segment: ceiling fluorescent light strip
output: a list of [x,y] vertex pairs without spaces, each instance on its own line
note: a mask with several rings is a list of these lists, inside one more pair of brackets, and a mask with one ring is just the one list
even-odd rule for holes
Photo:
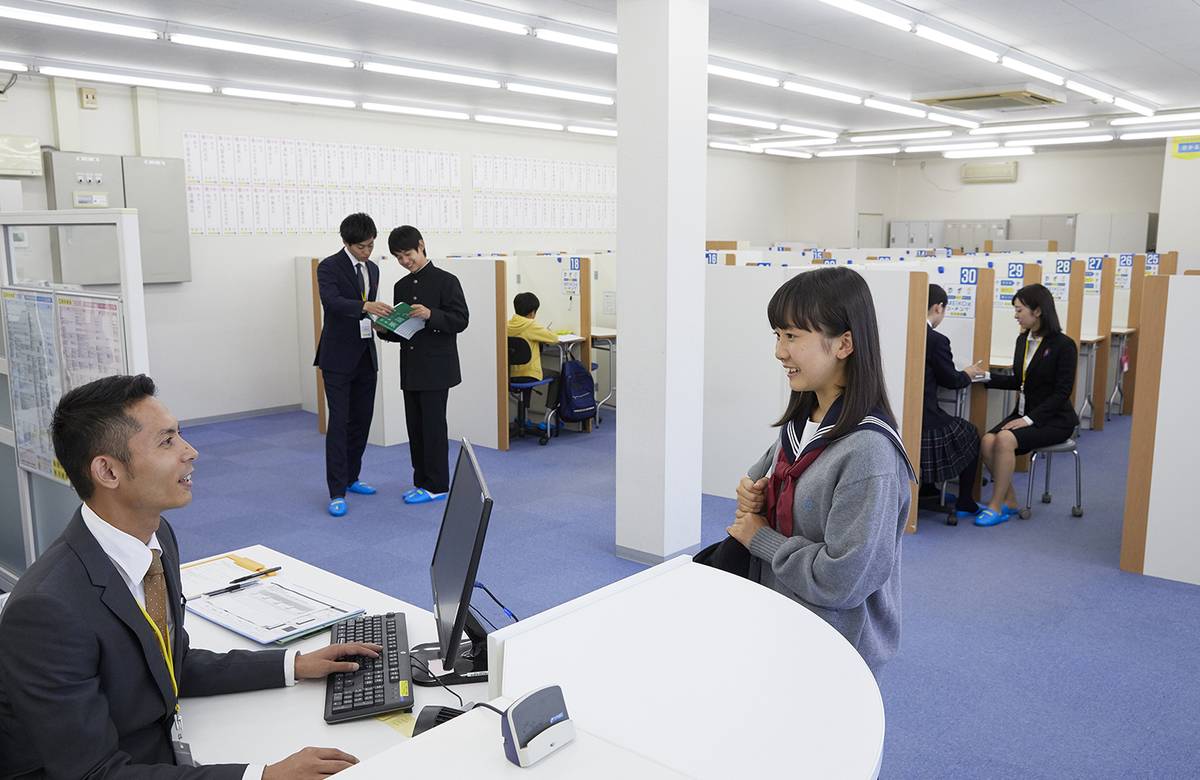
[[763,150],[768,155],[802,159],[811,159],[814,154],[800,151],[792,151],[783,149],[771,148],[767,148]]
[[619,52],[617,43],[541,28],[536,28],[532,30],[535,37],[551,42],[569,45],[615,55]]
[[999,62],[1000,54],[987,48],[964,40],[923,24],[917,24],[915,28],[916,35],[925,39],[959,51],[992,63]]
[[487,88],[497,89],[503,86],[499,80],[447,72],[374,62],[363,62],[364,71],[435,81]]
[[974,129],[980,127],[980,123],[972,120],[966,119],[951,115],[934,112],[927,113],[927,118],[931,121],[940,123],[953,125],[970,129]]
[[1119,136],[1120,140],[1140,140],[1200,135],[1200,126],[1194,127],[1124,133]]
[[497,18],[443,7],[413,0],[357,0],[360,2],[391,9],[484,28],[519,35],[528,35],[529,29],[526,25]]
[[860,106],[863,101],[861,97],[851,94],[792,81],[784,81],[782,85],[785,90]]
[[476,114],[473,120],[483,123],[545,130],[562,131],[565,127],[561,124],[543,121],[521,119],[491,115],[486,115]]
[[951,151],[963,151],[987,149],[992,149],[1000,147],[998,142],[977,142],[973,143],[943,144],[905,146],[904,151],[907,153],[921,153]]
[[1125,109],[1142,115],[1147,117],[1151,117],[1155,115],[1155,110],[1146,106],[1119,96],[1114,98],[1115,105]]
[[1098,135],[1064,137],[1055,138],[1023,139],[1005,142],[1005,147],[1073,144],[1096,143],[1113,141],[1115,137],[1111,134],[1098,134]]
[[778,130],[780,126],[775,123],[762,120],[757,120],[717,113],[708,113],[707,118],[711,121],[721,123],[771,130]]
[[844,149],[830,150],[818,152],[816,156],[820,158],[831,157],[844,157],[865,155],[886,154],[895,154],[902,150],[898,147],[884,147],[880,148],[860,149]]
[[1063,86],[1065,79],[1056,74],[1026,62],[1005,55],[1001,60],[1001,64],[1005,67],[1048,82],[1058,86]]
[[141,27],[107,22],[95,19],[48,13],[21,8],[0,5],[0,17],[14,20],[74,29],[89,32],[95,32],[156,41],[160,36],[157,30]]
[[928,113],[924,110],[918,109],[907,106],[890,103],[871,98],[864,99],[864,106],[871,108],[918,118],[925,118]]
[[353,68],[355,64],[353,60],[346,58],[230,40],[213,38],[180,33],[170,33],[166,36],[170,42],[190,46],[295,61],[345,68]]
[[618,133],[615,129],[591,127],[587,126],[571,125],[566,126],[567,131],[573,133],[599,136],[610,137],[617,137]]
[[768,141],[756,143],[755,146],[762,149],[777,148],[786,148],[833,145],[838,143],[836,139],[816,138],[811,139],[801,139],[777,141]]
[[370,111],[436,118],[462,120],[467,120],[471,117],[468,113],[445,110],[368,102],[364,102],[361,106],[364,110]]
[[222,87],[220,91],[223,95],[280,102],[285,102],[342,108],[355,108],[355,102],[347,99],[331,98],[299,94],[230,87]]
[[515,82],[509,82],[504,86],[510,91],[522,93],[609,106],[614,105],[614,99],[610,96],[546,87]]
[[1084,129],[1090,127],[1090,121],[1063,121],[1061,122],[1031,123],[1023,125],[1008,125],[986,126],[971,130],[968,134],[974,136],[1000,134],[1032,132],[1046,132],[1050,131]]
[[1086,95],[1104,103],[1113,103],[1115,99],[1114,95],[1074,80],[1069,79],[1065,81],[1065,87],[1070,90]]
[[1001,149],[972,151],[948,151],[943,153],[943,158],[950,159],[992,158],[997,157],[1027,156],[1034,154],[1034,149],[1030,147],[1013,147]]
[[197,93],[210,94],[214,92],[212,87],[203,83],[186,82],[164,79],[53,66],[42,66],[37,69],[44,76],[68,78],[119,84]]
[[724,150],[760,154],[763,151],[754,147],[740,144],[712,141],[707,145],[711,148]]
[[1120,126],[1150,124],[1164,124],[1176,122],[1187,122],[1200,120],[1200,110],[1173,114],[1158,114],[1152,117],[1141,116],[1137,117],[1125,117],[1111,120],[1109,124],[1113,126]]
[[783,132],[793,133],[799,135],[808,135],[820,138],[835,139],[839,136],[839,133],[833,131],[787,123],[781,123],[778,129]]
[[953,131],[945,130],[927,131],[875,134],[852,136],[849,140],[853,143],[865,143],[891,141],[944,138],[953,136]]
[[30,69],[24,64],[19,62],[4,60],[0,60],[0,71],[21,72],[26,72]]
[[713,64],[707,66],[707,74],[756,84],[771,87],[780,87],[780,79],[765,76],[755,73],[735,69]]
[[859,1],[855,0],[819,0],[826,4],[909,33],[913,27],[912,22],[907,19]]

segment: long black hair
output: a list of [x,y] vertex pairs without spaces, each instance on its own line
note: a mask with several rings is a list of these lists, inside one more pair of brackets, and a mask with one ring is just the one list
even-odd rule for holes
[[1014,295],[1013,300],[1014,305],[1019,302],[1030,309],[1040,311],[1040,327],[1035,335],[1040,338],[1050,335],[1061,333],[1062,329],[1056,310],[1053,296],[1047,288],[1041,284],[1032,284],[1022,288]]
[[[846,434],[874,410],[880,410],[893,426],[896,422],[888,400],[882,369],[879,333],[874,304],[867,283],[859,273],[846,267],[830,267],[799,273],[776,291],[768,305],[768,320],[773,329],[797,329],[820,333],[829,338],[836,338],[848,331],[852,335],[853,351],[846,361],[846,386],[842,396],[841,414],[829,436],[834,439]],[[818,402],[814,391],[792,391],[786,411],[774,425],[781,426],[791,421],[807,420]]]

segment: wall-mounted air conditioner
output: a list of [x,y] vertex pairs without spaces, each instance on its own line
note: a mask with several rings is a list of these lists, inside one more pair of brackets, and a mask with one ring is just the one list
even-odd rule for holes
[[963,164],[961,170],[961,181],[966,184],[981,183],[1011,183],[1017,180],[1018,161],[1005,161],[1003,162],[980,162]]

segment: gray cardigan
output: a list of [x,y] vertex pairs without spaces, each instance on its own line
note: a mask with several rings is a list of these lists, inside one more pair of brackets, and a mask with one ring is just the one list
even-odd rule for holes
[[[880,431],[860,430],[830,443],[796,482],[792,535],[789,539],[770,527],[760,529],[751,540],[750,578],[794,599],[831,624],[857,649],[873,672],[896,653],[900,641],[901,613],[900,553],[910,502],[909,474],[906,463],[894,446]],[[747,473],[756,480],[772,472],[780,445],[778,440]]]

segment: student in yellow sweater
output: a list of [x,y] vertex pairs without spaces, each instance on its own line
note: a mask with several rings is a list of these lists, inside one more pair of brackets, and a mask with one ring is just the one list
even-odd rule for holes
[[510,378],[528,378],[532,380],[539,380],[544,378],[539,344],[544,343],[557,344],[556,335],[536,321],[536,315],[541,303],[536,295],[530,292],[523,292],[516,295],[513,302],[516,314],[507,322],[507,337],[520,337],[527,342],[530,348],[530,362],[509,367]]

